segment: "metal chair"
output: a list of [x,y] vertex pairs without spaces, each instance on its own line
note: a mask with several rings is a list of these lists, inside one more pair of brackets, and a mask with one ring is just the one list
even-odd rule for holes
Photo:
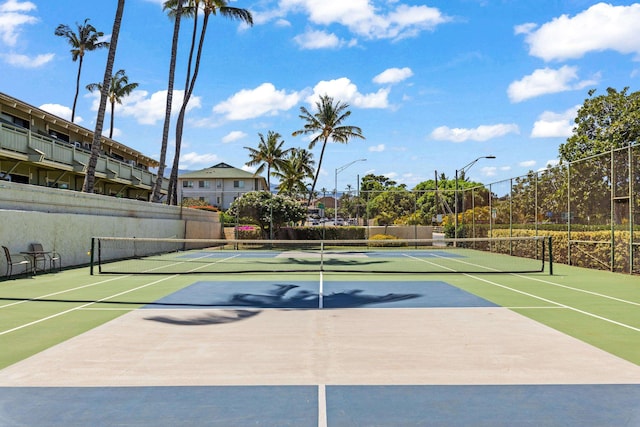
[[11,254],[9,249],[5,246],[2,246],[5,256],[7,265],[5,274],[9,279],[13,274],[13,266],[24,266],[25,270],[25,275],[33,271],[33,268],[31,260],[28,256],[21,254]]
[[55,270],[57,265],[58,271],[61,271],[61,257],[58,253],[54,251],[48,252],[44,250],[42,244],[38,243],[31,243],[31,250],[33,257],[34,269],[38,270],[38,263],[41,262],[42,263],[42,267],[41,271],[46,271],[46,265],[48,260],[50,270]]

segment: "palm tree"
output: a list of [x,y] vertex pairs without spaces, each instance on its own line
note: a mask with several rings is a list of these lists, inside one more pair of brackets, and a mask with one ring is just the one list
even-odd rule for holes
[[[110,127],[109,138],[112,138],[114,125],[114,116],[115,104],[122,104],[122,98],[128,96],[132,91],[138,87],[138,83],[129,83],[128,78],[125,73],[125,70],[119,69],[112,77],[110,87],[108,93],[108,97],[111,109],[110,114]],[[95,90],[102,91],[102,83],[93,83],[86,86],[87,89],[92,92]]]
[[304,196],[307,191],[306,179],[313,179],[314,171],[313,166],[315,163],[312,153],[305,149],[293,148],[279,170],[273,173],[279,179],[278,194],[285,194],[293,197]]
[[95,129],[93,134],[91,154],[87,167],[87,171],[82,189],[83,192],[93,193],[95,181],[95,170],[101,147],[101,138],[108,94],[108,90],[112,76],[115,59],[118,38],[125,4],[125,0],[118,0],[118,3],[114,20],[111,38],[101,91],[101,97],[97,116]]
[[[192,42],[188,65],[184,97],[181,108],[176,121],[176,132],[175,151],[169,185],[169,203],[177,205],[177,176],[179,168],[179,162],[186,109],[191,96],[192,96],[200,66],[206,32],[210,16],[219,14],[227,18],[239,20],[253,26],[253,18],[251,12],[245,9],[232,7],[227,6],[229,0],[189,0],[190,10],[193,14],[194,18],[194,35]],[[191,73],[192,54],[195,48],[195,29],[197,26],[198,11],[202,8],[203,16],[203,20],[199,35],[198,46],[195,60],[193,64],[193,72]]]
[[[153,187],[151,200],[156,203],[161,201],[161,195],[162,185],[166,163],[166,158],[171,115],[176,63],[177,61],[177,53],[181,20],[183,13],[183,1],[170,1],[164,3],[163,10],[169,10],[169,16],[174,19],[174,26],[169,71],[167,93],[160,156],[159,165],[156,180]],[[176,3],[172,7],[170,3]]]
[[301,114],[298,116],[307,122],[304,125],[303,129],[293,132],[293,136],[310,134],[315,135],[309,144],[309,149],[313,149],[316,144],[320,141],[322,142],[322,148],[312,186],[309,193],[308,205],[310,205],[320,171],[327,142],[331,141],[346,144],[353,137],[365,139],[360,128],[355,126],[345,125],[343,123],[351,114],[348,104],[338,101],[334,102],[333,98],[325,94],[315,104],[317,111],[313,114],[307,110],[304,106],[300,107]]
[[79,93],[81,73],[85,52],[108,47],[110,42],[102,41],[98,40],[105,34],[96,30],[92,25],[88,23],[89,19],[88,17],[82,25],[77,23],[76,24],[78,32],[74,33],[70,27],[64,24],[60,24],[55,31],[56,36],[65,37],[67,41],[72,47],[70,51],[72,56],[72,62],[78,61],[78,68],[76,82],[76,87],[72,110],[71,121],[74,122],[77,100]]
[[260,141],[257,149],[249,147],[243,147],[249,151],[250,160],[245,164],[248,166],[254,166],[259,165],[254,174],[257,175],[263,172],[266,167],[267,171],[267,181],[268,191],[271,191],[270,177],[277,171],[281,169],[285,162],[284,157],[290,153],[292,149],[283,149],[284,141],[279,133],[272,131],[268,131],[266,139],[263,134],[259,133]]

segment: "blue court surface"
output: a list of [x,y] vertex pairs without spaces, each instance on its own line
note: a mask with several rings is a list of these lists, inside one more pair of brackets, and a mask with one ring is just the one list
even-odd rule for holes
[[222,307],[287,308],[354,308],[358,307],[397,308],[470,307],[495,307],[493,303],[441,281],[418,281],[394,282],[391,287],[389,282],[367,282],[333,281],[324,283],[322,291],[319,290],[318,282],[310,281],[281,282],[253,281],[248,282],[200,281],[194,284],[146,306],[146,308],[177,308]]
[[[0,388],[3,403],[0,412],[0,425],[7,426],[168,426],[281,426],[318,427],[320,422],[336,427],[381,426],[447,426],[456,427],[479,426],[493,427],[510,426],[556,426],[571,427],[640,426],[640,385],[537,385],[505,386],[484,385],[480,386],[326,386],[326,403],[319,404],[319,388],[310,386],[144,387],[78,388]],[[25,402],[35,403],[29,411],[24,411]]]

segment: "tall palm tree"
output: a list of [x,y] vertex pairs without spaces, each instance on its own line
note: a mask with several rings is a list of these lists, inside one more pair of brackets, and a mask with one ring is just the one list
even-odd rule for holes
[[176,64],[180,25],[183,12],[183,1],[169,1],[164,3],[163,10],[169,10],[169,16],[174,19],[174,26],[170,60],[166,102],[159,164],[156,180],[153,187],[151,198],[153,202],[160,202],[162,198],[161,192],[166,164],[166,158],[170,125]]
[[308,205],[310,205],[322,164],[323,159],[326,146],[329,141],[340,143],[347,144],[351,138],[358,138],[365,139],[360,128],[355,126],[342,124],[350,115],[349,104],[338,101],[334,102],[333,98],[325,94],[316,101],[316,113],[311,113],[304,106],[300,107],[301,114],[298,116],[305,121],[303,129],[293,132],[293,136],[310,134],[315,135],[309,144],[309,149],[313,149],[318,142],[322,142],[322,148],[312,186],[309,192]]
[[[128,78],[125,73],[125,70],[119,69],[112,77],[110,87],[108,93],[108,98],[110,105],[110,127],[109,138],[113,137],[115,103],[122,104],[122,98],[128,96],[132,91],[138,87],[139,83],[129,83]],[[102,83],[93,83],[86,86],[87,89],[92,92],[95,90],[102,91]]]
[[266,139],[263,134],[259,133],[260,141],[257,148],[243,147],[249,151],[250,160],[245,164],[248,166],[254,166],[259,165],[254,174],[257,175],[267,169],[267,183],[268,191],[271,191],[270,177],[284,165],[285,161],[284,157],[290,153],[292,149],[283,149],[284,141],[279,133],[272,131],[268,131]]
[[83,24],[76,23],[78,33],[74,33],[70,27],[64,24],[60,24],[55,31],[56,36],[65,37],[67,41],[71,46],[72,62],[78,61],[78,68],[76,82],[76,87],[72,110],[71,121],[74,121],[78,95],[79,95],[80,79],[84,56],[86,52],[108,47],[109,42],[99,40],[105,34],[96,30],[92,25],[88,23],[89,18],[86,18]]
[[[190,54],[189,59],[185,90],[184,96],[181,108],[176,121],[176,132],[175,151],[169,185],[169,203],[177,206],[177,176],[179,168],[179,162],[186,109],[191,96],[192,96],[200,66],[206,32],[210,16],[219,14],[227,18],[238,20],[253,26],[253,18],[251,12],[245,9],[228,6],[229,0],[190,0],[190,5],[193,5],[194,29],[197,25],[197,17],[200,9],[202,9],[203,15],[203,19],[200,31],[196,56],[193,66],[193,70],[191,73],[191,63],[192,57]],[[191,53],[195,47],[195,36],[192,40]]]
[[87,167],[87,171],[82,189],[83,192],[93,193],[95,181],[95,170],[101,147],[101,138],[108,94],[108,90],[112,76],[116,53],[118,38],[125,4],[125,0],[118,0],[118,3],[114,20],[111,38],[101,91],[101,97],[97,116],[95,129],[93,134],[91,154]]
[[296,197],[300,196],[304,197],[307,190],[307,179],[312,179],[314,174],[314,165],[313,154],[305,149],[294,148],[290,152],[288,156],[279,170],[273,173],[279,180],[278,193]]

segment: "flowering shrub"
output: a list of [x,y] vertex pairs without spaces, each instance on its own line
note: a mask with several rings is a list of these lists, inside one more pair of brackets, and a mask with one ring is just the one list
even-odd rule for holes
[[399,239],[396,237],[391,235],[381,234],[377,234],[370,237],[369,241],[371,246],[388,247],[392,247],[407,246],[406,242],[400,241],[396,241]]
[[259,226],[263,237],[266,238],[273,232],[274,236],[282,226],[286,224],[299,222],[306,218],[306,208],[299,202],[289,197],[278,195],[274,195],[265,191],[255,191],[246,193],[234,201],[230,207],[228,214],[236,217],[245,222],[253,223]]
[[213,212],[219,212],[219,209],[216,207],[209,205],[205,206],[187,206],[188,208],[202,210]]
[[239,226],[235,227],[235,234],[238,239],[243,239],[247,240],[260,239],[261,235],[261,231],[257,228],[253,226],[248,226]]

